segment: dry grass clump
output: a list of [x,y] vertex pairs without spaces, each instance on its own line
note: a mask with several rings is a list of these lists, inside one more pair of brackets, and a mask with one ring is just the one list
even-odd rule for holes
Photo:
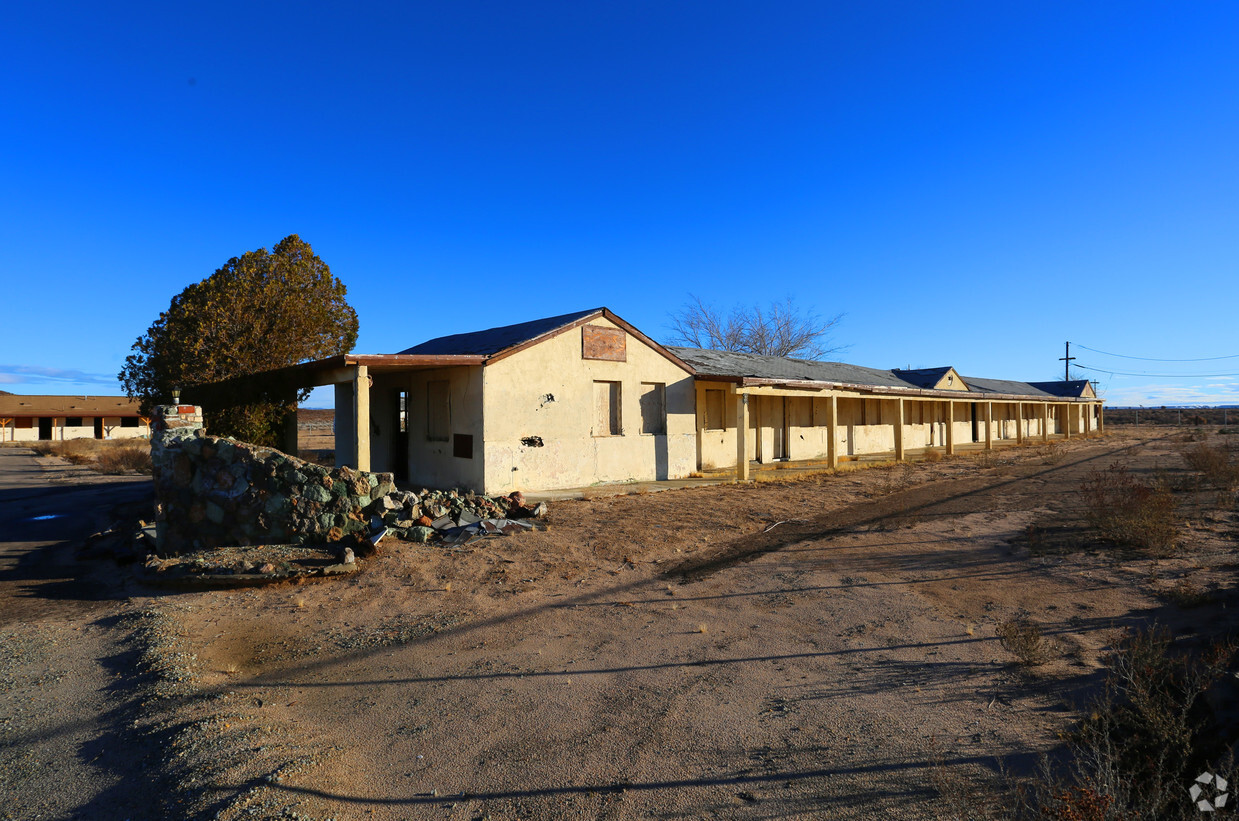
[[108,440],[82,439],[73,439],[62,441],[42,441],[30,443],[29,447],[40,455],[60,457],[73,464],[82,465],[101,473],[113,475],[132,473],[151,473],[150,444],[144,439]]
[[1038,774],[1019,783],[1009,775],[983,784],[967,783],[940,763],[930,776],[945,806],[944,818],[1079,821],[1181,821],[1203,817],[1186,790],[1202,772],[1214,773],[1233,783],[1234,769],[1224,728],[1209,703],[1225,701],[1225,693],[1211,691],[1227,686],[1227,670],[1235,656],[1235,645],[1221,642],[1199,651],[1187,651],[1175,645],[1168,630],[1156,626],[1146,632],[1121,634],[1115,641],[1103,692],[1068,739],[1063,756],[1043,758]]
[[1212,445],[1203,442],[1183,452],[1183,458],[1191,469],[1198,472],[1205,483],[1226,491],[1232,490],[1239,486],[1239,465],[1233,461],[1230,448],[1222,444]]
[[1139,548],[1161,553],[1169,553],[1175,547],[1179,534],[1175,501],[1172,494],[1163,487],[1152,487],[1132,477],[1124,465],[1114,463],[1107,470],[1092,470],[1080,489],[1085,505],[1085,516],[1100,537],[1117,545]]
[[1043,638],[1037,625],[1025,618],[1016,617],[999,622],[996,626],[996,632],[1003,648],[1015,655],[1022,665],[1028,667],[1038,666],[1045,663],[1049,659],[1048,645]]
[[923,453],[923,461],[930,463],[936,463],[942,461],[944,457],[943,452],[932,448],[928,448]]

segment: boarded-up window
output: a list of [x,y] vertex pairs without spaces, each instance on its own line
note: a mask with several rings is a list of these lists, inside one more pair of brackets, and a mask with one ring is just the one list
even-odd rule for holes
[[139,427],[139,419],[136,417],[122,417],[120,421],[120,426],[123,428],[135,428]]
[[705,429],[710,430],[723,430],[725,426],[725,391],[717,389],[706,389],[705,394]]
[[14,420],[14,427],[21,429],[29,429],[33,427],[33,417],[16,417]]
[[665,383],[642,383],[640,389],[641,433],[660,435],[666,433]]
[[83,427],[83,417],[66,417],[64,425],[67,427]]
[[427,382],[427,440],[432,441],[449,441],[451,425],[450,382],[445,380]]
[[622,435],[621,412],[621,383],[617,381],[595,381],[594,386],[596,414],[595,418],[594,431],[594,436],[617,436]]
[[585,324],[582,328],[582,355],[584,359],[591,359],[611,361],[626,362],[626,334],[623,330]]

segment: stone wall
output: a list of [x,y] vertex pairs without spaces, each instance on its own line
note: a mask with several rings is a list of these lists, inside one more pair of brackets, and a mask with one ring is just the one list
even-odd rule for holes
[[152,435],[152,459],[157,508],[157,543],[160,554],[170,555],[201,548],[271,544],[340,543],[351,546],[360,544],[368,534],[372,513],[386,512],[380,500],[395,490],[392,474],[361,472],[348,467],[328,468],[309,463],[276,450],[206,435],[199,406],[170,405],[156,407]]

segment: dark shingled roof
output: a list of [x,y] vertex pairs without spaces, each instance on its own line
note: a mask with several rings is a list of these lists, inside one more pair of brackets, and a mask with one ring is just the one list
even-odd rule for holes
[[692,366],[700,376],[748,377],[841,383],[889,387],[911,388],[916,386],[898,378],[893,372],[834,362],[824,362],[695,348],[668,347],[671,352]]
[[[897,370],[882,370],[835,362],[824,362],[695,348],[669,347],[670,351],[695,369],[698,376],[728,378],[745,377],[778,380],[838,383],[864,386],[912,389],[932,389],[949,367]],[[976,392],[1036,397],[1081,397],[1085,382],[1041,382],[1035,383],[967,377],[961,377],[971,390]]]
[[439,337],[399,352],[399,354],[451,355],[476,355],[489,356],[537,338],[604,310],[602,307],[588,310],[480,331]]
[[1082,397],[1085,389],[1088,384],[1088,380],[1074,380],[1070,381],[1036,382],[1027,383],[1036,388],[1058,397]]
[[950,366],[916,369],[895,369],[891,372],[903,380],[923,389],[933,389],[946,373],[951,370]]

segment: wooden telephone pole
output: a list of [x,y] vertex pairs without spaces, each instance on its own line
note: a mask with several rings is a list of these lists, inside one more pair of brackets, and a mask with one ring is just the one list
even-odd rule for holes
[[1070,355],[1070,341],[1066,342],[1065,356],[1059,359],[1064,362],[1064,381],[1070,381],[1069,370],[1070,364],[1075,358]]

